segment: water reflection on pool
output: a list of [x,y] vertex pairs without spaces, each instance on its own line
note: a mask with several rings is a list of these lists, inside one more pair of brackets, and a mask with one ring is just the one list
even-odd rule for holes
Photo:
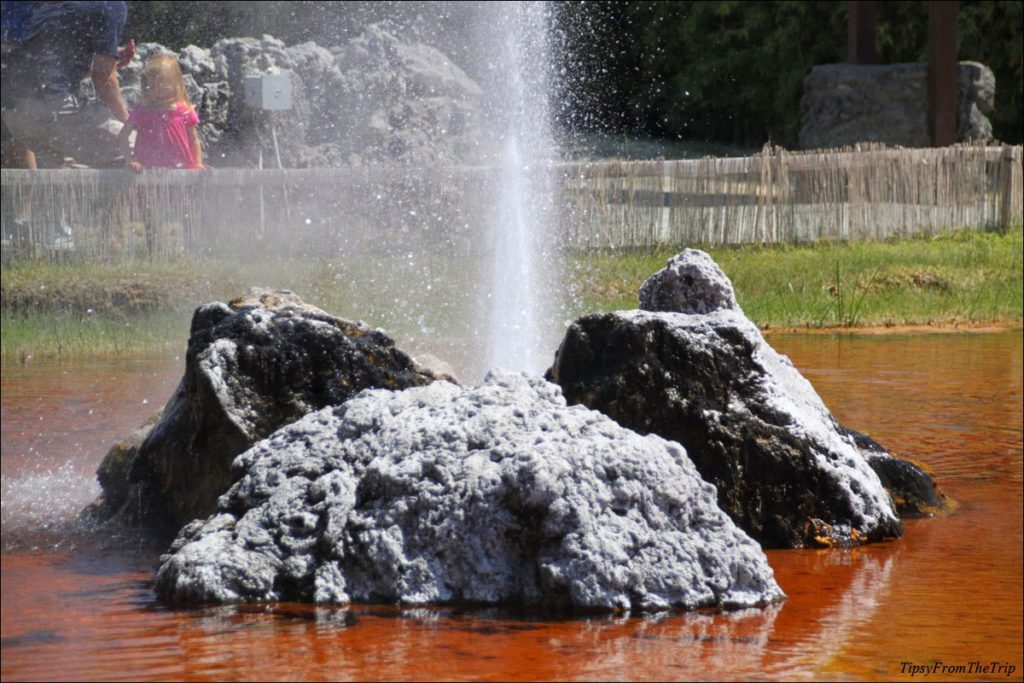
[[769,609],[732,612],[558,619],[499,610],[400,609],[387,607],[319,608],[301,605],[172,610],[155,603],[150,585],[157,549],[124,539],[111,541],[71,533],[67,521],[99,492],[92,475],[108,444],[137,426],[168,398],[181,374],[180,359],[64,365],[40,364],[2,369],[3,568],[2,572],[2,679],[493,679],[888,679],[909,677],[908,664],[954,667],[996,662],[1016,667],[1013,673],[970,674],[942,668],[928,678],[1022,680],[1022,333],[1017,332],[896,336],[772,336],[769,342],[792,358],[843,424],[869,433],[899,455],[927,463],[960,508],[948,518],[909,521],[904,539],[848,551],[770,551],[768,557],[789,600]]

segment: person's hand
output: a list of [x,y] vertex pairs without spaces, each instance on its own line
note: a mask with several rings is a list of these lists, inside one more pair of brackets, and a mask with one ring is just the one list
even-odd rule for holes
[[138,162],[134,160],[127,161],[128,168],[132,171],[136,173],[141,173],[143,170],[143,166]]
[[126,45],[118,49],[116,63],[116,68],[119,69],[123,68],[131,62],[136,52],[136,45],[134,39],[130,39]]

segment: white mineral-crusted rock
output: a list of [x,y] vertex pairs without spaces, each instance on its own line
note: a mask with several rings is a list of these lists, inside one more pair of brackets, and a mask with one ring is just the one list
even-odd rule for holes
[[384,601],[406,604],[451,603],[509,603],[592,609],[657,609],[759,605],[784,597],[760,548],[716,506],[714,488],[701,479],[680,445],[654,436],[641,436],[584,407],[567,407],[557,386],[521,375],[495,371],[477,388],[461,389],[444,381],[399,392],[369,389],[341,406],[312,413],[254,446],[234,461],[241,478],[220,500],[217,514],[184,528],[158,572],[157,592],[169,601],[311,600],[320,603]]
[[640,309],[654,311],[671,311],[694,314],[708,313],[722,309],[739,310],[731,282],[707,253],[694,249],[685,249],[681,253],[669,259],[664,269],[653,275],[644,282],[640,291]]

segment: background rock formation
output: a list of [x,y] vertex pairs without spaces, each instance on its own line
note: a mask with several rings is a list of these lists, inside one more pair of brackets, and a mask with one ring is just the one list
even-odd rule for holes
[[[255,167],[261,150],[265,167],[276,167],[274,135],[284,168],[358,165],[365,162],[391,161],[421,165],[469,160],[479,137],[480,87],[438,50],[423,44],[403,42],[377,23],[345,44],[328,48],[310,42],[289,46],[272,37],[222,39],[208,49],[191,45],[176,53],[156,43],[140,43],[134,61],[121,72],[122,89],[129,105],[140,98],[139,78],[145,58],[159,51],[176,55],[182,67],[189,95],[201,119],[200,131],[209,165]],[[293,87],[292,110],[265,112],[245,104],[244,83],[246,76],[282,72],[289,73]]]
[[[878,142],[909,147],[927,147],[931,145],[928,126],[927,64],[923,63],[877,65],[829,64],[814,66],[805,80],[801,109],[799,147],[804,149],[837,147],[864,142]],[[960,62],[958,79],[957,141],[992,141],[992,125],[983,113],[993,110],[995,94],[995,77],[989,68],[977,62]]]
[[319,602],[383,601],[403,603],[510,603],[586,609],[650,609],[758,605],[783,597],[760,548],[717,507],[713,488],[702,481],[680,445],[626,430],[599,413],[579,407],[567,408],[557,386],[521,375],[492,372],[481,386],[464,390],[444,381],[399,392],[367,391],[339,407],[313,413],[255,445],[234,462],[239,481],[220,499],[217,514],[183,529],[159,571],[155,588],[170,602],[303,600]]

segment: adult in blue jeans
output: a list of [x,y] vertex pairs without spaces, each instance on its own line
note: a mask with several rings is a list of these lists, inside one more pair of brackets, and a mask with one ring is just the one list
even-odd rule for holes
[[[117,136],[129,113],[121,95],[117,69],[130,61],[134,53],[134,43],[120,49],[121,35],[127,19],[126,2],[80,2],[38,2],[33,4],[23,35],[5,59],[0,107],[3,123],[15,144],[61,162],[69,158],[77,163],[95,167],[111,167],[121,165]],[[99,101],[89,101],[81,91],[81,83],[88,75]],[[15,231],[26,221],[29,207],[19,208],[19,219],[13,222]]]
[[[7,66],[7,55],[19,47],[25,36],[31,16],[32,7],[37,3],[31,0],[1,0],[0,5],[0,74],[5,74]],[[0,119],[0,142],[2,142],[2,167],[36,169],[36,161],[34,153],[23,145],[14,140],[6,125]],[[0,76],[6,84],[7,78]]]
[[[117,133],[129,114],[121,94],[117,72],[118,64],[129,61],[134,50],[118,51],[127,15],[126,2],[35,2],[22,42],[8,57],[4,74],[2,105],[3,120],[14,139],[39,153],[44,150],[89,166],[112,166],[118,161]],[[88,101],[81,93],[81,82],[87,75],[91,80],[99,102]]]

